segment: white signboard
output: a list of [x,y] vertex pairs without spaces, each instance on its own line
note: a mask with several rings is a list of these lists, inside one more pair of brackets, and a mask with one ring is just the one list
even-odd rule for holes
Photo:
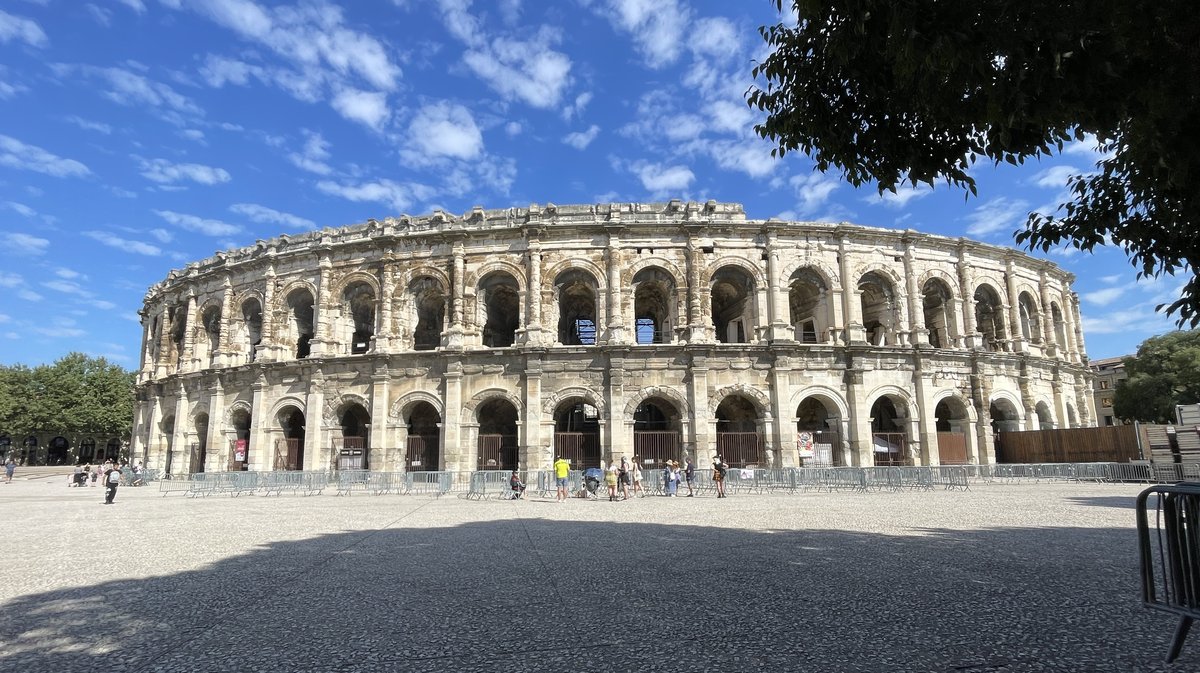
[[814,458],[814,440],[812,432],[801,432],[798,437],[799,458]]

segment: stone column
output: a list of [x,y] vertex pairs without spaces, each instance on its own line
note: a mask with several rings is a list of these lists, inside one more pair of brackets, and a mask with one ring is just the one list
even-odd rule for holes
[[1014,260],[1011,256],[1006,259],[1006,270],[1005,277],[1006,291],[1008,298],[1008,316],[1011,350],[1013,352],[1028,352],[1028,343],[1024,336],[1021,324],[1018,294],[1016,286],[1016,272]]
[[621,274],[622,258],[619,239],[620,227],[614,226],[607,227],[608,243],[606,251],[607,270],[608,278],[607,282],[608,298],[608,320],[606,342],[611,345],[631,343],[633,334],[626,323],[627,320],[636,320],[636,316],[626,316],[622,310]]
[[799,466],[799,457],[796,442],[796,429],[794,419],[795,413],[790,407],[791,392],[790,377],[792,366],[790,358],[776,353],[774,364],[770,372],[771,414],[775,420],[773,440],[776,452],[775,467],[789,468]]
[[1046,271],[1043,267],[1039,273],[1039,289],[1041,305],[1039,319],[1042,335],[1044,354],[1049,357],[1061,357],[1055,342],[1053,318],[1049,290],[1049,285]]
[[387,363],[379,365],[371,375],[370,406],[371,425],[369,431],[369,454],[367,458],[368,468],[374,470],[383,470],[392,469],[387,459],[389,453],[393,451],[396,447],[389,446],[387,434],[389,383],[390,377]]
[[979,452],[977,456],[970,456],[969,459],[975,459],[978,464],[991,464],[995,462],[995,447],[990,412],[990,388],[987,378],[975,370],[971,375],[972,396],[977,410],[977,423],[975,429],[978,439]]
[[233,365],[236,351],[233,347],[231,324],[233,313],[233,306],[234,296],[230,277],[226,275],[223,282],[223,288],[218,349],[213,355],[213,361],[218,368]]
[[692,434],[691,443],[694,448],[695,461],[700,468],[708,468],[716,451],[716,438],[713,432],[715,420],[710,416],[709,407],[708,357],[704,352],[694,352],[692,357],[689,391],[692,409]]
[[142,383],[152,378],[154,373],[154,336],[151,326],[154,320],[148,311],[148,307],[144,307],[139,314],[141,318],[142,334],[141,346],[139,358],[138,383]]
[[249,469],[264,471],[273,469],[275,448],[270,442],[270,419],[263,419],[267,412],[266,405],[266,392],[268,385],[265,375],[260,372],[252,386],[251,421],[249,448],[250,454]]
[[904,268],[906,281],[910,330],[910,344],[918,346],[925,346],[929,344],[928,330],[924,320],[922,297],[920,292],[917,275],[914,266],[914,256],[913,241],[906,236],[905,241]]
[[1073,362],[1082,362],[1086,354],[1082,329],[1079,297],[1075,292],[1071,292],[1067,297],[1067,301],[1069,305],[1069,311],[1073,325],[1071,333],[1074,338],[1073,350],[1071,356]]
[[286,297],[275,298],[276,277],[273,264],[268,264],[267,268],[264,273],[264,288],[263,293],[261,341],[257,353],[248,352],[255,347],[248,345],[247,361],[278,361],[286,359],[283,353],[284,345],[280,343],[276,327],[281,326],[286,318],[286,306],[277,307],[275,302],[286,303]]
[[920,442],[919,465],[940,465],[940,456],[938,448],[936,420],[936,406],[932,400],[932,393],[936,391],[936,387],[928,379],[929,375],[923,368],[913,371],[914,401],[918,408],[911,415],[915,420],[916,432]]
[[195,335],[197,323],[197,301],[193,290],[189,287],[184,322],[185,327],[179,360],[179,372],[194,371],[199,370],[199,363],[195,351]]
[[476,449],[464,446],[462,435],[462,424],[465,420],[462,415],[463,405],[461,390],[463,376],[461,363],[456,360],[448,362],[444,376],[444,416],[440,436],[442,444],[441,449],[444,470],[473,470]]
[[185,386],[181,381],[177,381],[177,395],[174,412],[174,423],[169,444],[169,450],[171,454],[164,463],[164,470],[169,461],[172,475],[181,475],[186,474],[190,466],[186,464],[186,460],[190,455],[190,448],[187,444],[187,433],[188,423],[187,414],[189,406],[188,394]]
[[170,362],[171,344],[170,333],[173,322],[171,306],[164,304],[160,310],[159,331],[158,337],[159,345],[155,366],[154,379],[160,379],[175,371],[174,362]]
[[863,373],[861,369],[855,368],[851,362],[847,362],[847,368],[845,372],[846,398],[850,417],[844,427],[847,431],[847,440],[850,456],[844,456],[853,466],[870,466],[874,464],[873,455],[872,429],[869,408],[863,398],[866,393],[863,383]]
[[542,436],[542,351],[534,351],[526,354],[525,372],[523,378],[524,397],[523,402],[525,409],[522,420],[523,429],[519,451],[519,458],[522,470],[536,470],[553,462],[553,440]]
[[451,325],[442,338],[442,346],[449,349],[460,350],[464,348],[465,339],[464,316],[463,306],[465,290],[464,286],[465,260],[465,255],[463,243],[459,241],[453,244],[453,257],[451,299]]
[[688,323],[687,342],[693,344],[707,344],[715,342],[715,330],[710,315],[711,307],[705,307],[705,301],[707,297],[706,284],[701,277],[701,271],[705,265],[703,253],[696,239],[699,232],[690,231],[687,246]]
[[317,357],[333,355],[337,344],[334,343],[333,327],[331,323],[333,316],[333,306],[336,299],[332,296],[332,264],[328,250],[324,250],[320,252],[319,263],[320,273],[317,291],[317,295],[314,299],[314,335],[310,342],[311,355]]
[[324,392],[325,378],[321,369],[316,369],[308,378],[308,388],[305,406],[304,470],[317,470],[328,469],[331,463],[331,458],[327,453],[328,448],[325,441],[324,414]]
[[843,318],[845,322],[845,343],[866,343],[866,336],[861,313],[861,304],[856,284],[852,278],[848,251],[849,241],[845,236],[839,240],[839,268],[842,290],[841,296],[843,313]]
[[608,417],[603,439],[602,458],[610,463],[614,456],[633,455],[633,446],[631,433],[633,419],[625,417],[625,405],[624,384],[625,378],[624,359],[628,354],[628,348],[614,348],[609,351],[609,365],[607,373],[607,386],[606,390]]
[[959,258],[956,265],[958,270],[962,311],[963,339],[963,346],[967,349],[975,349],[981,347],[982,341],[981,335],[976,331],[975,316],[975,306],[970,265],[967,260],[965,251],[961,245],[959,251]]
[[768,330],[768,341],[790,342],[795,340],[795,330],[788,322],[787,292],[781,289],[780,280],[781,266],[779,258],[781,253],[778,247],[777,232],[769,229],[766,234],[767,239],[766,243],[768,259],[767,271],[768,277],[768,303],[770,324]]
[[[146,425],[147,431],[146,441],[142,451],[142,462],[145,467],[161,468],[162,463],[155,439],[159,433],[158,425],[161,419],[161,406],[162,402],[161,387],[155,386],[148,390],[152,397],[149,403],[149,412]],[[130,460],[134,460],[135,454],[130,456]]]
[[391,260],[385,260],[382,265],[380,276],[380,300],[379,323],[374,340],[373,353],[386,353],[392,351],[394,347],[393,316],[394,290],[394,272]]
[[214,376],[209,399],[209,423],[207,431],[207,443],[208,447],[205,464],[205,471],[227,471],[230,462],[229,449],[225,434],[225,418],[224,389],[220,376]]
[[518,343],[530,345],[538,345],[542,343],[541,288],[541,274],[542,258],[539,241],[532,239],[529,243],[527,262],[526,312],[526,322],[518,337]]

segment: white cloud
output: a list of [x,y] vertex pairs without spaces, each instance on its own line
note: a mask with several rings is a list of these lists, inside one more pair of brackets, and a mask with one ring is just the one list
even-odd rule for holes
[[168,222],[187,230],[215,237],[224,236],[230,236],[242,232],[241,227],[217,220],[201,218],[196,216],[163,210],[154,210],[155,213]]
[[583,112],[594,96],[591,92],[583,92],[576,97],[573,103],[564,107],[562,111],[562,115],[563,119],[568,121],[573,117],[581,116]]
[[161,228],[156,228],[149,230],[149,234],[161,243],[170,243],[173,239],[172,234],[166,230]]
[[1067,186],[1067,181],[1071,176],[1080,174],[1081,171],[1071,166],[1064,165],[1056,166],[1040,171],[1031,178],[1031,182],[1039,187],[1047,188],[1062,189]]
[[585,149],[597,136],[600,130],[599,125],[592,125],[585,131],[568,133],[561,141],[579,150]]
[[[137,13],[142,14],[146,12],[146,8],[141,0],[118,0],[119,3],[124,5],[131,9]],[[170,4],[168,1],[163,4]]]
[[158,256],[162,254],[162,250],[156,246],[142,242],[123,239],[105,232],[95,231],[83,231],[83,235],[93,239],[105,245],[128,252],[149,256]]
[[93,307],[103,310],[112,310],[118,307],[115,303],[105,300],[94,300],[91,302]]
[[45,46],[49,41],[39,24],[30,19],[13,15],[0,10],[0,43],[6,43],[13,40],[18,40],[39,48]]
[[205,134],[200,129],[185,129],[180,131],[180,135],[185,138],[207,145],[205,141]]
[[688,113],[683,113],[672,116],[664,116],[661,121],[660,132],[668,140],[674,142],[681,142],[695,140],[706,130],[706,124],[701,116]]
[[740,171],[752,177],[764,177],[772,172],[779,161],[772,156],[769,148],[757,138],[747,140],[716,140],[702,144],[703,148],[710,154],[715,162],[723,169]]
[[832,193],[840,186],[841,182],[835,177],[815,171],[807,175],[794,175],[788,181],[799,199],[798,210],[801,214],[810,215],[827,202]]
[[223,169],[197,164],[175,164],[163,159],[141,160],[141,174],[152,181],[162,184],[172,184],[187,180],[206,185],[211,185],[228,182],[231,178],[228,172]]
[[905,184],[896,186],[896,191],[885,191],[881,194],[875,194],[865,197],[864,201],[871,203],[880,203],[887,207],[895,209],[904,209],[909,202],[933,194],[933,189],[927,185],[921,184],[916,186]]
[[387,103],[386,93],[365,91],[347,88],[335,95],[331,104],[344,118],[361,123],[377,131],[381,130],[390,115]]
[[1119,287],[1121,288],[1108,288],[1091,292],[1083,293],[1082,296],[1088,302],[1101,306],[1107,306],[1123,296],[1127,288]]
[[506,99],[522,101],[536,108],[548,109],[558,105],[566,88],[570,82],[571,61],[565,54],[551,49],[548,43],[555,38],[549,31],[542,31],[532,40],[524,41],[497,37],[488,44],[467,51],[464,55],[464,63],[490,87]]
[[724,100],[718,100],[710,104],[708,108],[709,115],[712,120],[712,127],[716,130],[737,133],[750,133],[755,116],[748,106],[743,103]]
[[686,43],[695,54],[720,59],[727,59],[737,56],[741,48],[738,29],[730,20],[720,17],[710,17],[697,19],[690,28]]
[[1153,306],[1144,304],[1121,310],[1105,310],[1101,316],[1095,318],[1085,313],[1082,317],[1082,327],[1085,335],[1104,334],[1158,334],[1175,328],[1174,321],[1163,313],[1156,312]]
[[40,302],[44,300],[44,296],[32,290],[25,288],[17,290],[16,295],[21,299],[32,302]]
[[65,268],[59,268],[55,270],[55,274],[61,278],[69,279],[69,280],[81,278],[86,279],[86,276],[74,270]]
[[288,155],[288,159],[299,168],[320,175],[328,175],[332,173],[332,169],[326,162],[330,155],[328,150],[330,146],[320,134],[305,130],[306,139],[303,151],[298,153],[294,152]]
[[522,126],[519,122],[513,121],[509,121],[505,126],[505,130],[506,134],[510,136],[514,136],[518,135],[523,131]]
[[967,219],[967,234],[974,236],[985,236],[1000,232],[1010,233],[1018,228],[1029,212],[1029,207],[1026,201],[1019,199],[1011,199],[1007,197],[997,197],[978,207],[974,211]]
[[483,150],[483,141],[481,133],[470,112],[463,106],[445,102],[438,102],[421,108],[411,122],[408,131],[408,147],[402,155],[410,164],[423,165],[431,159],[445,157],[462,160],[469,160],[478,157]]
[[1124,276],[1117,274],[1102,276],[1099,280],[1106,284],[1114,284],[1123,280]]
[[275,210],[258,204],[239,203],[230,206],[230,211],[246,216],[252,221],[259,223],[281,224],[298,229],[312,229],[316,226],[313,221],[288,213]]
[[91,3],[86,3],[85,8],[100,25],[106,27],[110,26],[111,22],[112,12],[107,9],[101,8]]
[[6,135],[0,135],[0,166],[29,170],[55,177],[85,176],[90,174],[90,170],[83,164],[75,160],[59,157],[39,147],[28,145]]
[[40,255],[44,254],[49,245],[49,240],[18,232],[4,233],[4,240],[10,251],[30,255]]
[[34,209],[26,205],[16,202],[9,201],[4,203],[5,205],[19,214],[25,217],[30,218],[35,217],[37,213]]
[[42,286],[65,294],[69,294],[85,298],[91,298],[94,294],[77,283],[67,280],[50,280],[42,283]]
[[684,165],[663,166],[659,164],[639,162],[630,167],[640,180],[645,189],[657,195],[685,190],[695,178],[693,172]]
[[691,19],[689,9],[675,0],[608,0],[597,7],[602,15],[606,16],[615,27],[629,33],[648,66],[657,69],[669,65],[677,60],[688,35],[687,27]]
[[66,121],[77,126],[83,130],[94,131],[107,135],[112,134],[112,128],[110,125],[85,119],[75,115],[65,117]]
[[4,272],[0,272],[0,287],[7,288],[15,288],[24,284],[23,278],[15,274]]
[[448,31],[457,39],[469,45],[479,45],[483,40],[483,29],[480,20],[469,12],[471,0],[439,0],[438,4],[442,12],[443,21]]
[[323,192],[357,202],[373,202],[386,204],[398,213],[409,209],[415,201],[431,198],[435,192],[430,187],[415,183],[398,183],[391,180],[384,179],[357,184],[341,184],[331,181],[321,181],[317,183],[317,188]]
[[153,81],[139,74],[119,68],[104,68],[88,65],[53,64],[50,69],[61,77],[76,72],[85,76],[103,80],[109,87],[102,93],[113,102],[128,106],[160,108],[170,112],[197,117],[203,116],[203,110],[187,97],[180,94],[168,85]]

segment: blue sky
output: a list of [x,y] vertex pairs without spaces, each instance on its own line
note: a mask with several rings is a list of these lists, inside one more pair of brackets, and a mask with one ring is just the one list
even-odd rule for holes
[[[1020,167],[977,165],[978,198],[945,188],[905,190],[884,197],[814,172],[803,155],[777,160],[751,130],[757,116],[743,103],[753,59],[765,55],[756,27],[778,20],[769,1],[591,0],[528,1],[404,0],[267,2],[258,0],[5,0],[0,12],[0,363],[36,365],[78,350],[136,368],[140,334],[137,312],[147,288],[186,263],[272,236],[398,215],[527,205],[680,199],[742,202],[750,217],[842,221],[960,236],[1008,246],[1028,210],[1052,208],[1062,200],[1067,175],[1092,168],[1097,157],[1089,143],[1078,143],[1051,160]],[[1091,255],[1063,249],[1048,256],[1078,277],[1088,352],[1093,359],[1132,353],[1143,339],[1173,328],[1153,307],[1177,294],[1178,280],[1137,281],[1122,251],[1110,248]]]

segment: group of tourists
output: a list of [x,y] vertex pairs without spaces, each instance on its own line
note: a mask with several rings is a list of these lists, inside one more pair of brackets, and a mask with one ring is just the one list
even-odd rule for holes
[[[606,469],[590,468],[584,472],[584,482],[580,494],[583,498],[589,495],[595,496],[601,480],[607,488],[609,501],[626,500],[630,498],[647,495],[644,487],[641,462],[636,456],[631,463],[623,456],[618,463],[612,463]],[[679,494],[681,482],[687,489],[686,497],[694,497],[696,493],[696,468],[691,458],[687,457],[682,465],[676,460],[667,460],[663,468],[662,481],[666,497],[675,497]],[[556,501],[563,502],[571,496],[568,484],[571,463],[560,454],[552,464],[556,486]],[[712,462],[713,480],[719,498],[726,498],[724,482],[728,467],[719,455]],[[521,497],[526,488],[517,470],[513,470],[509,481],[515,498]]]

